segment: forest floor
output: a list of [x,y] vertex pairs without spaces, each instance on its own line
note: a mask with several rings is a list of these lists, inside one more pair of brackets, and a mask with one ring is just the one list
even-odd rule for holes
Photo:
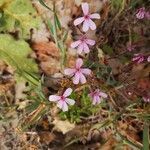
[[[0,150],[103,150],[149,150],[150,146],[149,130],[150,124],[150,39],[150,0],[48,0],[0,0]],[[89,54],[81,54],[77,55],[76,50],[70,46],[73,41],[75,41],[82,32],[82,28],[74,26],[73,20],[83,15],[81,7],[82,2],[87,2],[90,8],[90,12],[100,14],[101,18],[95,20],[96,30],[89,30],[86,34],[88,38],[96,41],[96,45],[92,47]],[[66,77],[63,72],[63,68],[72,68],[75,64],[76,58],[80,58],[84,60],[84,67],[92,69],[92,75],[87,78],[87,83],[80,85],[73,85],[71,78]],[[57,95],[69,87],[75,90],[71,96],[76,102],[74,106],[69,106],[69,110],[66,112],[61,111],[54,103],[48,100],[50,95]],[[88,95],[89,86],[92,89],[100,88],[107,93],[107,98],[97,105],[93,105]],[[55,13],[51,12],[55,4]],[[141,12],[140,19],[136,14]],[[142,13],[146,13],[141,18]]]

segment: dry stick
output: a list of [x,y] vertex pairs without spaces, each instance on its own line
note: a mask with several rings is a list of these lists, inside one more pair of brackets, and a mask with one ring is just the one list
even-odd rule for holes
[[117,105],[113,99],[109,91],[108,94],[112,103],[114,106],[115,110],[117,110],[118,106]]

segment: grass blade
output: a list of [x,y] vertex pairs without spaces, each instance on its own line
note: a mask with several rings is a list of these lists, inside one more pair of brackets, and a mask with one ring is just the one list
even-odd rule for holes
[[47,24],[49,29],[50,29],[51,34],[54,35],[54,29],[52,24],[50,20],[47,20]]
[[56,13],[54,15],[54,20],[56,24],[56,25],[60,31],[61,29],[61,24],[58,17]]
[[51,11],[53,10],[45,4],[43,0],[37,0],[39,1],[42,6],[43,4],[43,6]]
[[143,138],[143,150],[149,150],[149,126],[146,122],[144,125]]

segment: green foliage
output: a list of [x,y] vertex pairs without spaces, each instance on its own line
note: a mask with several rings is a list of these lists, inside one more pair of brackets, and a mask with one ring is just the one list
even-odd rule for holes
[[148,122],[147,124],[145,120],[143,135],[143,150],[149,150],[150,147],[148,146],[150,146],[149,139],[150,141],[149,136],[149,127]]
[[60,112],[60,117],[63,119],[67,119],[71,121],[72,122],[80,123],[79,122],[81,121],[81,117],[85,117],[85,118],[92,115],[100,110],[101,106],[102,105],[105,103],[102,103],[98,105],[93,106],[93,105],[88,95],[88,91],[84,90],[81,96],[79,98],[77,93],[73,93],[71,96],[72,99],[76,100],[76,105],[70,106],[69,107],[69,111],[67,112]]
[[30,80],[36,84],[38,76],[37,78],[35,75],[38,71],[38,68],[34,60],[27,58],[29,54],[32,51],[28,44],[28,43],[23,40],[15,40],[12,36],[5,34],[0,34],[0,59],[4,60],[5,62],[9,64],[16,69],[16,72],[21,76],[29,80]]
[[[138,0],[134,1],[136,0],[131,0],[130,3],[130,8],[134,9],[135,8],[138,6],[142,6],[144,3],[147,4],[145,2],[147,1],[143,0]],[[148,4],[148,1],[147,2]]]
[[[43,0],[39,0],[39,1],[41,4],[42,5],[49,10],[52,11],[52,12],[54,16],[53,15],[53,19],[52,23],[50,20],[47,20],[47,24],[49,29],[51,33],[51,35],[57,47],[60,51],[61,55],[61,65],[62,71],[66,62],[66,48],[67,50],[65,43],[68,36],[68,32],[62,30],[62,26],[60,21],[58,17],[55,5],[55,3],[53,3],[53,9],[52,9],[46,5],[44,1]],[[62,33],[60,34],[58,34],[58,31]]]
[[111,0],[112,5],[111,5],[113,10],[117,11],[121,9],[122,5],[124,0]]
[[37,14],[36,10],[34,9],[30,0],[4,0],[0,2],[0,11],[1,15],[0,20],[0,31],[7,32],[12,32],[19,31],[19,36],[22,38],[29,39],[30,37],[30,30],[34,28],[38,28],[41,22],[41,19]]
[[89,69],[95,70],[96,77],[105,81],[107,85],[116,86],[118,84],[114,77],[112,73],[112,68],[109,66],[102,64],[101,64],[98,62],[92,62],[88,60],[85,64],[86,64],[86,67],[91,68]]
[[5,0],[0,0],[0,8],[5,2]]
[[103,45],[102,49],[104,53],[109,54],[107,55],[112,55],[113,54],[113,50],[112,47],[106,44],[104,45]]

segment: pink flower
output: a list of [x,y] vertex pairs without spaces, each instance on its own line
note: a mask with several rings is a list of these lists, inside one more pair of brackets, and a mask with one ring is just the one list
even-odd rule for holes
[[146,16],[145,15],[146,12],[144,7],[143,7],[139,9],[138,9],[136,14],[136,18],[138,19],[142,19]]
[[57,103],[57,106],[65,112],[66,111],[68,111],[68,105],[74,105],[75,103],[75,101],[73,99],[67,98],[72,92],[72,90],[73,89],[69,88],[68,89],[67,88],[65,92],[64,92],[62,96],[52,95],[49,96],[49,101],[52,101]]
[[135,50],[136,46],[137,45],[133,45],[128,43],[127,46],[127,50],[130,51],[130,52]]
[[150,56],[148,56],[147,61],[148,62],[150,62]]
[[84,34],[80,39],[72,43],[71,46],[73,48],[77,48],[77,53],[80,54],[83,52],[85,53],[89,53],[90,51],[88,45],[92,45],[91,46],[95,45],[95,41],[87,38]]
[[134,54],[134,58],[133,56],[132,61],[138,63],[138,64],[143,62],[144,60],[144,56],[141,54]]
[[143,97],[144,102],[150,102],[150,97],[146,96],[148,97]]
[[76,19],[75,21],[74,19],[74,25],[76,26],[82,23],[83,21],[83,31],[86,32],[90,29],[89,28],[92,30],[95,30],[96,29],[96,25],[95,24],[92,20],[93,19],[100,19],[100,15],[98,13],[90,14],[89,13],[89,7],[88,3],[82,3],[82,8],[84,16]]
[[94,90],[96,91],[90,93],[89,95],[91,98],[93,102],[93,105],[99,104],[102,100],[102,98],[107,98],[108,95],[106,93],[102,92],[98,89]]
[[91,74],[91,70],[87,68],[81,68],[81,67],[83,64],[83,60],[79,58],[76,60],[76,64],[74,69],[68,68],[64,70],[64,74],[67,75],[71,76],[72,78],[73,76],[73,83],[75,84],[79,84],[79,82],[82,84],[86,83],[86,80],[85,75],[90,75]]

